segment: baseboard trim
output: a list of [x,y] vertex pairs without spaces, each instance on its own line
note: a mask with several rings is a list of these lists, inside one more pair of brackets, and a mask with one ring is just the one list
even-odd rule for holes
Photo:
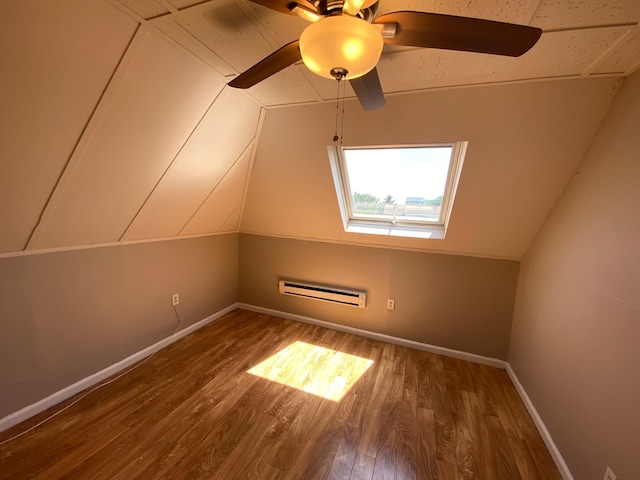
[[195,331],[220,318],[224,315],[238,308],[238,303],[229,306],[184,329],[180,330],[174,334],[110,366],[56,392],[41,400],[5,417],[0,420],[0,432],[4,431],[21,422],[63,401],[117,373]]
[[502,360],[461,351],[446,348],[405,339],[384,334],[347,326],[299,315],[243,303],[238,303],[238,308],[264,314],[271,315],[305,323],[319,326],[360,336],[433,353],[499,368],[506,368],[507,363]]
[[558,448],[557,447],[543,421],[525,390],[516,375],[511,366],[507,363],[506,370],[510,378],[530,415],[543,440],[564,480],[575,480],[571,473]]

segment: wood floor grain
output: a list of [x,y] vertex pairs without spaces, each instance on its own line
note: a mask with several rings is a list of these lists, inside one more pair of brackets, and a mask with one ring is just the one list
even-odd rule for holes
[[[129,374],[93,392],[72,407],[31,432],[0,447],[0,479],[227,479],[444,480],[558,480],[562,479],[505,371],[266,315],[237,310],[164,349]],[[70,400],[0,434],[0,441],[22,431],[74,400]],[[287,353],[295,347],[302,357]],[[252,370],[273,380],[247,372]]]

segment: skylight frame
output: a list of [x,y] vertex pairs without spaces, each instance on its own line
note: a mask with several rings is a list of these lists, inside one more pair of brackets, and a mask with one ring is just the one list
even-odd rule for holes
[[[404,145],[362,146],[329,146],[328,151],[339,207],[345,232],[420,238],[434,238],[441,239],[445,236],[451,214],[468,142],[463,141],[458,142]],[[451,153],[441,208],[438,221],[424,220],[417,217],[391,217],[386,215],[364,214],[355,214],[353,209],[352,196],[344,150],[369,150],[427,148],[450,147]]]

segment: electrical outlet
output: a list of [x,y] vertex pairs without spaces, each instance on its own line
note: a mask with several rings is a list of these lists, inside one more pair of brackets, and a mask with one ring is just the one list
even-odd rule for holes
[[176,293],[172,295],[172,305],[175,306],[179,304],[179,295],[180,294]]
[[394,310],[395,308],[395,300],[393,299],[388,299],[387,302],[387,309],[390,310]]
[[613,473],[609,466],[607,466],[603,480],[617,480],[617,476]]

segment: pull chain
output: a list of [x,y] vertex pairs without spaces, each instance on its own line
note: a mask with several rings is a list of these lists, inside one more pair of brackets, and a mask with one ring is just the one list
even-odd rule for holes
[[341,78],[339,76],[337,79],[336,77],[337,83],[336,105],[335,133],[334,134],[333,141],[336,142],[341,138],[338,135],[338,129],[339,107],[340,85]]
[[336,105],[336,114],[335,131],[333,141],[336,142],[340,141],[341,146],[343,141],[344,121],[345,102],[346,90],[346,86],[343,85],[342,94],[342,110],[340,130],[338,132],[338,122],[340,115],[339,107],[340,103],[340,89],[341,81],[348,75],[348,71],[343,68],[333,68],[330,73],[336,79],[338,84],[337,88]]
[[344,127],[345,107],[346,86],[343,81],[342,90],[342,113],[341,117],[340,136],[340,146],[344,145],[343,144]]

